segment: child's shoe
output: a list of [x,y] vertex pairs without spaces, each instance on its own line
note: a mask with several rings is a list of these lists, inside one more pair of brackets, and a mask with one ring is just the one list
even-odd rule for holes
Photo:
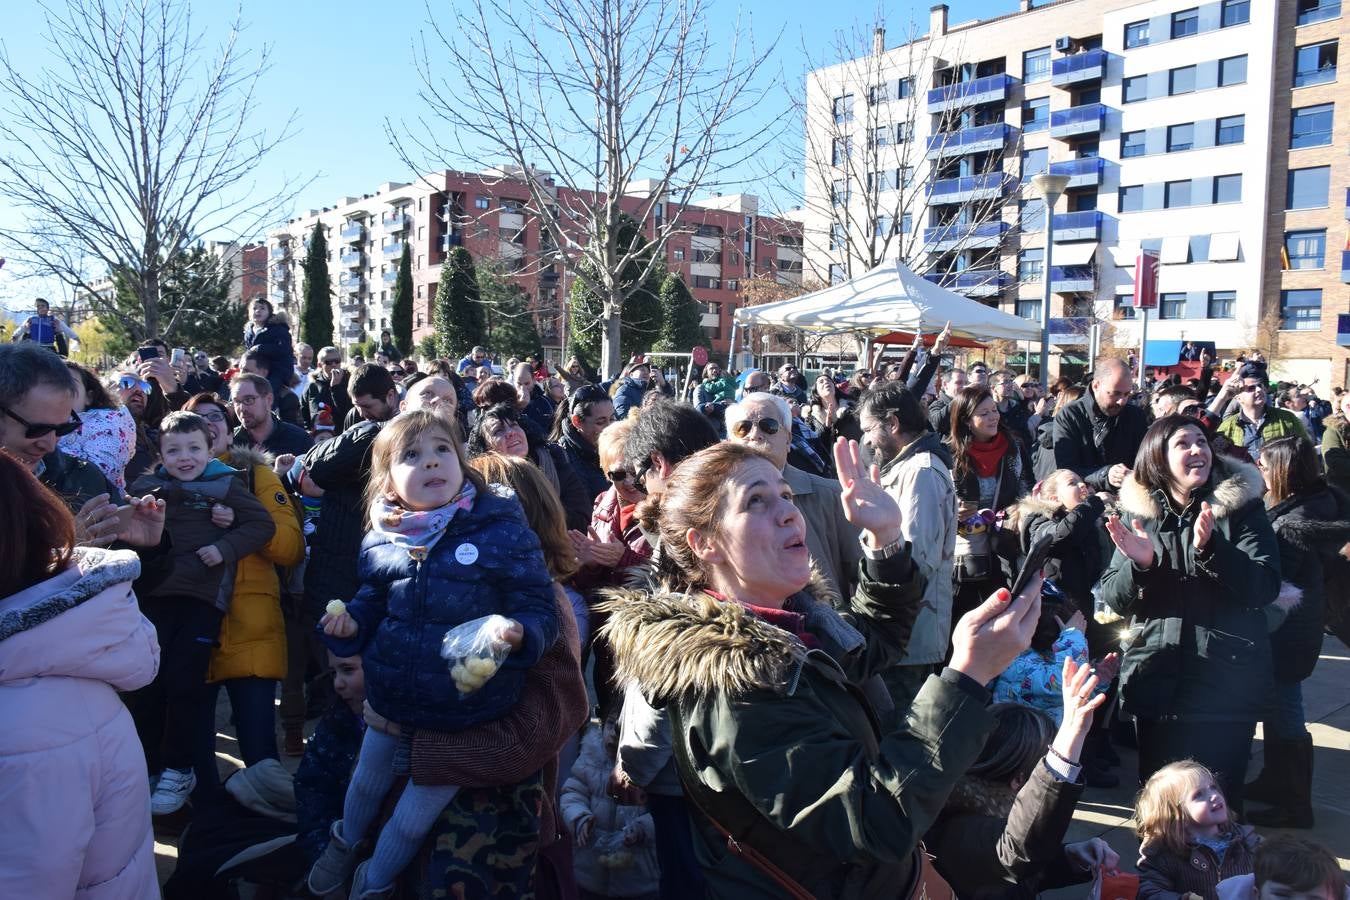
[[190,770],[184,771],[167,767],[159,777],[151,797],[151,815],[160,816],[172,814],[183,807],[197,783],[195,773]]
[[308,888],[313,894],[322,897],[340,890],[346,883],[356,865],[356,856],[354,848],[346,843],[341,837],[342,820],[336,820],[330,828],[330,840],[319,858],[313,865],[307,877],[306,883]]
[[350,900],[386,900],[393,896],[394,884],[379,890],[371,890],[366,885],[366,875],[371,860],[366,860],[357,867],[355,876],[353,879]]

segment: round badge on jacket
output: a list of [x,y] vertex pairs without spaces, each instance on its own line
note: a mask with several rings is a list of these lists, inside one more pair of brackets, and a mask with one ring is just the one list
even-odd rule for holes
[[455,552],[455,557],[456,561],[464,565],[471,565],[477,560],[479,553],[475,545],[469,543],[465,543],[458,546]]

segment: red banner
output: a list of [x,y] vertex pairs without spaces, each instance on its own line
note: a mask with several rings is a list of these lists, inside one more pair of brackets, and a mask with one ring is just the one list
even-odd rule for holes
[[1159,254],[1154,251],[1141,251],[1136,260],[1133,305],[1135,309],[1156,309],[1158,305],[1158,294],[1157,285],[1159,266]]

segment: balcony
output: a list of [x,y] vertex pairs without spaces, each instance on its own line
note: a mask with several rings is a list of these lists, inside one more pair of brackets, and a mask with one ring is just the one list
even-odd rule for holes
[[1069,180],[1066,189],[1096,186],[1101,183],[1104,167],[1104,161],[1099,157],[1091,157],[1060,162],[1049,164],[1049,174],[1068,176]]
[[1096,273],[1094,267],[1090,265],[1077,265],[1073,266],[1051,266],[1051,290],[1057,293],[1084,293],[1096,291]]
[[926,187],[932,204],[958,204],[974,200],[993,199],[1002,195],[1006,181],[1006,175],[1002,171],[979,175],[931,181]]
[[280,245],[272,248],[270,252],[270,259],[275,260],[280,260],[286,258],[290,255],[290,249],[289,245]]
[[272,283],[276,285],[282,285],[290,282],[290,272],[288,267],[282,266],[278,266],[272,270],[270,278]]
[[1350,284],[1350,250],[1343,250],[1341,254],[1341,279],[1343,283]]
[[346,290],[359,290],[361,285],[362,279],[359,274],[344,274],[339,277],[339,286]]
[[388,244],[382,248],[383,255],[387,258],[401,256],[406,244],[402,242]]
[[956,250],[991,248],[999,246],[1009,227],[1008,223],[1000,220],[971,225],[959,223],[924,229],[925,251],[932,253]]
[[354,312],[362,308],[363,302],[357,297],[353,295],[347,295],[339,299],[339,310],[346,312]]
[[365,234],[365,225],[356,221],[341,229],[340,236],[343,241],[351,242],[361,240]]
[[1104,50],[1096,49],[1059,58],[1052,60],[1051,84],[1060,87],[1101,80],[1106,74],[1108,55]]
[[1103,214],[1099,211],[1088,211],[1057,214],[1053,216],[1053,239],[1055,243],[1065,243],[1078,241],[1101,240]]
[[969,297],[985,297],[997,295],[1012,282],[1011,274],[1000,269],[969,269],[961,272],[943,273],[929,273],[924,275],[925,279],[951,290]]
[[285,305],[287,298],[286,290],[281,289],[273,289],[269,294],[269,298],[274,306],[281,306]]
[[381,224],[387,230],[393,232],[400,232],[406,230],[410,224],[410,217],[405,214],[395,214],[383,218]]
[[958,110],[973,106],[991,103],[1002,103],[1006,101],[1013,81],[1012,77],[1004,73],[956,83],[933,89],[928,92],[928,113],[933,114]]
[[361,267],[364,255],[359,251],[349,251],[341,254],[339,258],[341,265],[345,267],[352,268]]
[[1100,103],[1093,103],[1070,108],[1066,110],[1051,111],[1050,135],[1054,138],[1066,138],[1081,135],[1099,133],[1104,127],[1106,107]]
[[938,134],[929,138],[927,145],[927,159],[934,160],[980,152],[1001,150],[1009,140],[1015,136],[1015,128],[1005,123],[997,123]]
[[382,282],[387,285],[391,285],[395,283],[399,274],[396,269],[387,271],[382,274]]

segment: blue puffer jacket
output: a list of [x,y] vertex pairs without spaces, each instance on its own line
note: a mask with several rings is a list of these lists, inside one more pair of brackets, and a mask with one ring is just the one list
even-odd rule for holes
[[[361,586],[346,610],[358,623],[358,633],[347,641],[324,635],[325,644],[339,657],[362,655],[368,699],[373,709],[392,722],[441,730],[456,730],[501,717],[518,700],[526,672],[557,639],[560,628],[553,585],[535,534],[529,529],[518,501],[483,490],[477,492],[472,510],[457,512],[423,563],[413,562],[406,549],[392,543],[387,536],[371,531],[364,540],[359,567]],[[453,627],[495,613],[517,620],[525,631],[522,646],[482,688],[460,699],[440,650],[444,634]]]

